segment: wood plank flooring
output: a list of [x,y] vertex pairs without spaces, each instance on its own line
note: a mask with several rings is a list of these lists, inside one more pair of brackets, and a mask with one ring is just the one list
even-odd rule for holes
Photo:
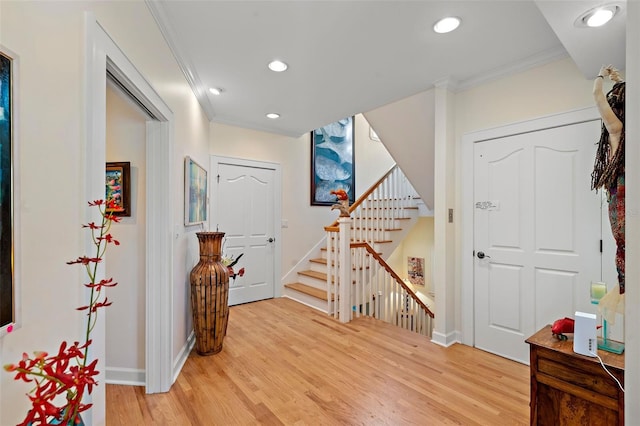
[[142,387],[107,385],[107,425],[450,425],[525,425],[529,423],[529,370],[527,366],[463,345],[444,348],[430,342],[427,338],[373,319],[361,318],[347,324],[341,324],[325,314],[285,298],[281,298],[232,307],[223,351],[213,356],[199,356],[193,351],[169,393],[146,395]]

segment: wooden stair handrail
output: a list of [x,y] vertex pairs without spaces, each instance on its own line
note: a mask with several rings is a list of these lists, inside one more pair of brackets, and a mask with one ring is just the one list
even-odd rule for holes
[[[397,164],[394,164],[387,173],[383,176],[375,183],[354,202],[349,208],[349,213],[352,213],[358,206],[364,202],[369,195],[371,195],[376,188],[397,168]],[[329,232],[337,232],[332,229],[326,229],[338,226],[338,218],[332,224],[324,228]]]
[[396,273],[368,243],[364,242],[358,242],[349,244],[351,248],[364,248],[378,261],[379,265],[383,267],[396,281],[428,315],[432,318],[434,318],[434,314],[418,297],[404,282]]

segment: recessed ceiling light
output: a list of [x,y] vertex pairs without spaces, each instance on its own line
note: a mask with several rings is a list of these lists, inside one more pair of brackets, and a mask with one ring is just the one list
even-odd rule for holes
[[276,113],[270,113],[266,114],[266,117],[272,119],[276,119],[280,117],[280,114]]
[[210,88],[209,89],[210,93],[211,93],[216,96],[221,94],[223,90],[224,89],[212,87]]
[[576,20],[574,24],[579,27],[599,27],[604,25],[610,21],[620,9],[617,5],[605,5],[592,9],[591,9],[579,16]]
[[269,69],[270,69],[275,72],[281,72],[285,71],[288,67],[289,66],[285,63],[279,60],[274,60],[268,64]]
[[434,24],[433,28],[435,32],[440,33],[446,33],[450,32],[454,30],[459,26],[461,22],[460,18],[454,17],[447,17],[440,20]]

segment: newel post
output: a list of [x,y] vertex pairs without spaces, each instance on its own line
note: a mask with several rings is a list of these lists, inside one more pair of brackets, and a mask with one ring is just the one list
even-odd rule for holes
[[351,285],[352,280],[351,277],[352,266],[350,245],[351,239],[351,225],[352,221],[350,217],[341,217],[338,219],[339,225],[339,255],[338,259],[339,269],[337,278],[339,285],[339,322],[346,323],[351,320],[352,310],[351,296],[352,292]]

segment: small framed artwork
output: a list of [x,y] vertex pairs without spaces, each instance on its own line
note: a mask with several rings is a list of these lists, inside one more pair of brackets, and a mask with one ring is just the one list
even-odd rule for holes
[[410,283],[419,286],[424,286],[425,284],[424,271],[425,259],[417,257],[408,257],[407,271],[408,277]]
[[117,216],[131,216],[130,193],[131,180],[130,173],[130,162],[106,162],[106,176],[105,180],[106,188],[106,200],[112,201],[111,206],[106,209],[107,213],[111,213]]
[[207,171],[191,158],[187,156],[185,159],[185,225],[194,225],[206,222],[207,218],[207,204],[208,197],[207,182]]
[[333,205],[336,201],[336,197],[330,192],[340,189],[344,189],[349,196],[350,205],[355,201],[355,157],[354,146],[355,140],[354,117],[349,117],[311,131],[311,176],[310,189],[311,205]]

